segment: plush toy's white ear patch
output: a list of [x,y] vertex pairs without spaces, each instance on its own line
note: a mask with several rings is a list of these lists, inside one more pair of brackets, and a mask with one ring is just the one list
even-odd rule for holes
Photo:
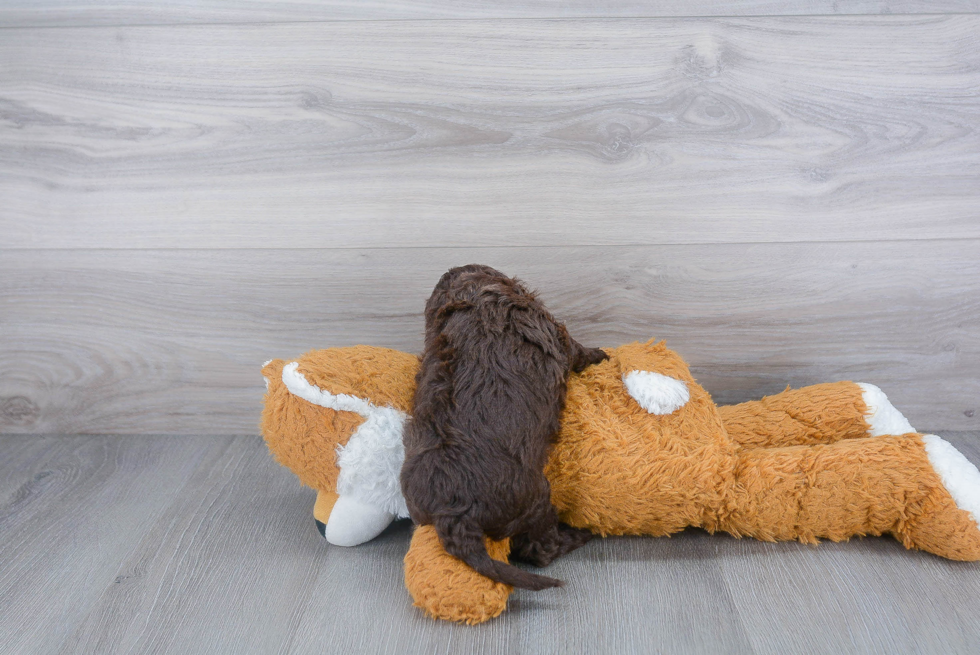
[[[266,390],[268,391],[270,387],[270,380],[264,376],[263,377],[265,384]],[[263,368],[273,361],[274,360],[268,360],[263,364]]]
[[865,419],[869,426],[868,432],[870,436],[899,435],[915,432],[908,420],[893,406],[881,389],[874,385],[866,383],[857,383],[862,390],[862,397],[868,409]]
[[666,415],[674,412],[686,404],[690,398],[689,390],[684,382],[658,373],[646,371],[632,371],[622,377],[629,395],[635,399],[638,404],[650,413],[658,415]]
[[403,434],[408,415],[392,407],[379,407],[362,398],[346,394],[332,394],[313,385],[298,370],[298,362],[292,362],[283,367],[282,380],[291,393],[311,403],[339,411],[352,411],[366,418],[346,443],[337,447],[337,462],[340,470],[337,485],[337,494],[402,518],[410,516],[401,490],[399,477],[404,458]]
[[927,434],[922,437],[927,455],[931,465],[956,503],[957,507],[970,513],[975,522],[980,526],[980,470],[952,445],[936,435]]
[[291,362],[283,367],[282,376],[283,383],[292,394],[317,405],[340,411],[349,411],[354,412],[366,418],[370,416],[373,405],[368,401],[358,397],[346,394],[332,394],[309,383],[305,376],[298,371],[299,362]]

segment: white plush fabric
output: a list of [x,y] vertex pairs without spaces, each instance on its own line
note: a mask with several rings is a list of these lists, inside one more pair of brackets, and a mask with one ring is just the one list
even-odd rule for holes
[[[270,380],[267,378],[263,376],[263,377],[265,384],[266,390],[268,391],[270,387]],[[264,369],[267,365],[273,361],[274,360],[269,360],[264,363],[262,368]]]
[[380,509],[373,505],[363,503],[356,499],[340,495],[333,507],[325,528],[325,536],[328,542],[334,545],[347,547],[359,545],[372,539],[382,532],[394,519],[393,514]]
[[891,403],[881,389],[874,385],[866,383],[857,383],[862,390],[862,397],[868,409],[868,413],[865,418],[869,425],[869,435],[874,436],[907,434],[915,431],[909,422]]
[[658,415],[665,415],[673,413],[687,403],[691,397],[685,382],[654,372],[636,370],[624,375],[623,380],[629,395],[635,399],[639,405],[650,413]]
[[409,514],[400,486],[400,471],[405,458],[402,438],[408,415],[389,407],[372,407],[372,412],[345,445],[337,448],[339,471],[337,490],[341,496],[349,496],[374,505],[401,518],[407,518]]
[[959,508],[970,513],[975,522],[980,526],[980,470],[953,446],[938,436],[929,434],[922,437],[930,463]]
[[379,407],[362,398],[345,394],[332,394],[310,384],[298,370],[298,362],[291,362],[283,368],[283,382],[291,393],[312,403],[336,410],[354,412],[366,418],[344,446],[339,446],[337,459],[340,470],[337,487],[337,493],[401,518],[409,517],[408,510],[401,492],[399,478],[404,455],[402,438],[408,415],[392,407]]
[[283,383],[291,393],[314,404],[340,411],[349,411],[354,412],[366,418],[370,416],[372,404],[368,401],[358,397],[346,394],[339,394],[335,395],[321,389],[309,383],[305,376],[298,372],[299,362],[291,362],[284,366],[282,374]]

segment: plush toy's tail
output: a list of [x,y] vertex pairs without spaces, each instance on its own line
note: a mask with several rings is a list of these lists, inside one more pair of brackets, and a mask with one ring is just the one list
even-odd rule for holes
[[535,591],[564,585],[561,580],[527,572],[512,565],[491,558],[487,551],[483,533],[481,528],[465,516],[443,516],[434,518],[434,527],[439,538],[448,553],[464,562],[477,572],[495,581],[516,587]]

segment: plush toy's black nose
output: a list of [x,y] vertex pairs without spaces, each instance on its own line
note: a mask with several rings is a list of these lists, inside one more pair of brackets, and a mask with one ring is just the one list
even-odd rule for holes
[[325,531],[326,525],[322,522],[318,520],[315,519],[315,521],[317,529],[321,535],[325,538]]

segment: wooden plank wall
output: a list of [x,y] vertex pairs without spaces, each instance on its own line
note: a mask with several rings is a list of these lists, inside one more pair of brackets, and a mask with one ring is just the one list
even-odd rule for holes
[[0,9],[0,26],[49,26],[300,22],[347,20],[492,19],[616,18],[728,16],[939,14],[980,13],[980,0],[560,0],[313,0],[105,0],[93,0],[83,3],[72,0],[4,0]]
[[255,434],[262,393],[261,361],[314,348],[364,342],[416,351],[421,343],[421,305],[440,273],[454,264],[485,262],[528,280],[581,341],[602,346],[658,336],[683,353],[719,402],[736,402],[813,381],[855,379],[877,383],[920,429],[977,430],[980,372],[980,1],[922,2],[501,2],[256,2],[88,3],[11,1],[0,7],[0,432]]

